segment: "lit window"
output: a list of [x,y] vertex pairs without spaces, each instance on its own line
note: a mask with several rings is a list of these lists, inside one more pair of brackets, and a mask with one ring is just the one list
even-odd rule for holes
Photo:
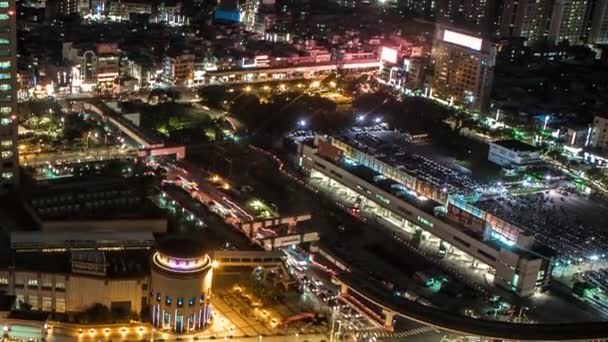
[[171,305],[172,300],[170,296],[166,296],[166,305]]
[[8,8],[9,6],[9,2],[7,1],[0,1],[0,8]]
[[34,286],[34,287],[38,286],[38,281],[35,279],[32,279],[28,280],[28,286]]
[[12,157],[13,153],[12,151],[2,151],[1,154],[2,159],[4,159]]
[[183,298],[179,297],[177,300],[177,303],[178,307],[184,306],[183,305]]
[[[11,88],[12,87],[8,84],[0,84],[0,91],[9,91]],[[0,72],[0,75],[4,75],[6,74],[1,74]],[[8,74],[9,76],[10,79],[10,74]],[[1,76],[0,79],[3,79]]]
[[[9,73],[0,73],[0,80],[4,80],[11,79],[11,74]],[[9,88],[10,90],[10,86],[9,84]]]
[[157,301],[161,301],[161,293],[159,292],[158,291],[156,297]]
[[11,140],[2,140],[1,145],[1,147],[7,148],[12,146],[13,145],[13,141]]
[[204,294],[201,294],[199,300],[201,304],[204,302]]
[[4,126],[8,126],[11,122],[10,118],[1,118],[0,121],[0,125]]
[[4,62],[0,62],[0,69],[6,69],[10,68],[10,61],[2,61]]
[[0,107],[0,113],[3,114],[7,114],[11,113],[11,107]]
[[0,21],[4,21],[9,20],[9,15],[4,13],[0,13]]
[[0,284],[4,284],[4,285],[8,284],[8,278],[0,278]]
[[195,297],[191,297],[189,300],[189,305],[192,306],[194,305],[195,301]]
[[13,173],[11,172],[3,172],[2,175],[2,179],[9,180],[11,180],[13,177]]
[[0,38],[0,45],[6,45],[10,44],[10,40],[5,38]]

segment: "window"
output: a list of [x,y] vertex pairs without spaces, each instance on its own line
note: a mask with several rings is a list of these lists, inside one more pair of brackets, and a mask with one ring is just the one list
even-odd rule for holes
[[[6,80],[11,79],[11,74],[9,73],[0,73],[0,80]],[[10,89],[10,84],[9,86],[8,84],[9,88],[7,89]]]
[[2,175],[2,179],[7,180],[11,180],[13,177],[13,173],[11,172],[3,172]]
[[170,296],[166,296],[166,305],[171,305],[172,301],[171,297]]
[[177,305],[178,307],[182,307],[183,305],[183,298],[179,297],[177,300]]
[[52,309],[52,298],[50,297],[42,297],[42,311],[50,312]]
[[55,286],[56,289],[65,289],[65,283],[61,281],[56,281]]
[[32,305],[31,306],[31,310],[38,310],[38,304],[39,306],[38,300],[38,296],[34,295],[29,295],[28,298],[28,304]]
[[201,294],[199,300],[200,303],[202,304],[204,301],[204,294]]
[[[0,57],[9,57],[11,54],[11,50],[9,49],[0,49]],[[0,28],[0,33],[2,32]]]
[[28,286],[33,287],[37,287],[38,285],[38,280],[36,279],[32,279],[28,280]]
[[65,298],[61,298],[57,297],[55,301],[55,312],[65,312]]
[[3,114],[10,114],[12,110],[11,107],[0,107],[0,113]]
[[0,125],[4,126],[8,126],[11,122],[11,119],[9,118],[1,118],[0,121]]
[[159,292],[157,292],[156,299],[157,301],[161,301],[161,293]]
[[8,283],[8,278],[3,278],[5,277],[1,278],[0,279],[0,284],[5,285],[9,284]]
[[0,62],[0,69],[6,69],[10,68],[10,61],[4,61]]
[[9,2],[7,1],[0,1],[0,8],[8,8],[9,6]]
[[189,300],[189,305],[192,306],[194,305],[195,301],[195,297],[191,297]]
[[[11,90],[11,88],[10,84],[0,84],[0,91],[7,91]],[[0,73],[0,75],[0,79],[10,79],[10,74],[4,73]],[[1,76],[2,75],[8,75],[8,78],[1,78],[4,76]]]
[[1,145],[1,147],[5,148],[12,147],[13,143],[13,141],[11,140],[2,140]]
[[4,21],[9,20],[9,18],[8,14],[4,13],[0,13],[0,21]]
[[0,45],[8,45],[10,42],[11,41],[5,38],[0,38]]
[[11,151],[2,151],[1,153],[2,159],[6,159],[11,157],[13,156],[13,152]]

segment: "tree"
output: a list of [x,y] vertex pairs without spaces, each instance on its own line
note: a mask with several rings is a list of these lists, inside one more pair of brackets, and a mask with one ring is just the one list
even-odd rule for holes
[[200,89],[198,94],[201,99],[201,102],[205,104],[210,107],[216,108],[220,108],[226,98],[226,89],[221,86],[211,86],[205,87]]

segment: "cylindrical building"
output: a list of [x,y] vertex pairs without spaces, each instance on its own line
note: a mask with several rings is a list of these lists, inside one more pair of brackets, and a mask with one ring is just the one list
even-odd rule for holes
[[152,324],[159,329],[171,331],[179,333],[203,329],[210,323],[211,316],[209,304],[213,273],[213,267],[211,259],[200,246],[194,244],[192,240],[183,238],[165,238],[158,243],[156,252],[152,255],[150,290],[150,307]]

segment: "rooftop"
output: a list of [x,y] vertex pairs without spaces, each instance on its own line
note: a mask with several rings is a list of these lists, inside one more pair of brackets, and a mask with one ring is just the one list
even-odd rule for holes
[[608,253],[608,231],[604,223],[606,210],[608,210],[608,203],[600,200],[591,200],[561,191],[551,190],[543,192],[521,196],[511,196],[481,201],[473,204],[481,209],[515,224],[525,230],[534,235],[538,243],[545,245],[573,259],[586,258],[593,256],[600,256]]
[[184,236],[171,236],[160,239],[157,244],[157,250],[161,253],[170,256],[181,258],[194,258],[202,256],[207,253],[209,250],[204,242],[199,239],[195,240],[190,237]]
[[445,187],[448,193],[457,193],[468,194],[474,192],[482,186],[471,178],[465,173],[454,167],[448,167],[432,159],[426,157],[415,152],[415,148],[410,148],[409,144],[395,137],[395,133],[383,131],[371,133],[365,132],[353,134],[345,134],[334,138],[345,143],[390,165],[395,167],[401,171],[418,178],[439,188]]
[[506,140],[496,141],[492,142],[495,144],[511,150],[522,152],[532,152],[537,151],[537,148],[531,145],[522,142],[518,140],[510,139],[512,140]]

